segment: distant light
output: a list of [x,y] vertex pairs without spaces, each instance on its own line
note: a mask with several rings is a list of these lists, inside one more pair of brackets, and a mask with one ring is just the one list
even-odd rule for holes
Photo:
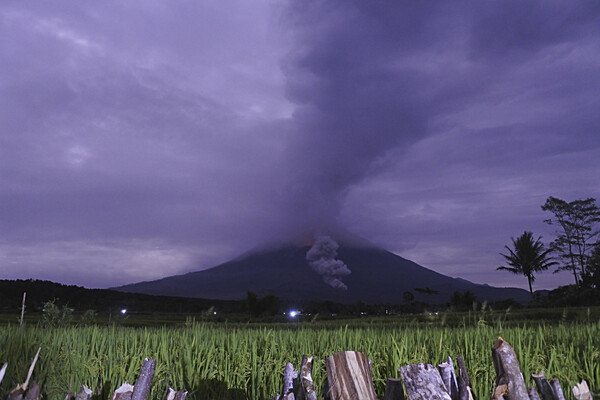
[[289,312],[289,316],[293,318],[300,314],[300,311],[294,310],[293,310]]
[[213,315],[216,315],[218,313],[215,311],[213,311]]
[[123,315],[127,313],[127,309],[125,308],[123,309],[121,309],[121,314],[123,314]]

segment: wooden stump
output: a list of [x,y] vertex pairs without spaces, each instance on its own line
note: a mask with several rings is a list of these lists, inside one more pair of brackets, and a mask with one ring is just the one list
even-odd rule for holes
[[459,368],[459,377],[458,381],[459,399],[462,400],[476,400],[476,399],[473,393],[472,386],[463,358],[460,353],[457,357],[457,361]]
[[552,379],[551,384],[554,390],[555,395],[558,400],[565,400],[565,397],[562,388],[558,379],[557,378],[553,378],[555,379]]
[[93,393],[91,389],[85,385],[81,385],[79,392],[74,396],[75,400],[90,400],[92,396],[92,392]]
[[530,386],[528,390],[529,399],[532,400],[541,400],[540,396],[534,386]]
[[554,390],[550,383],[547,379],[543,371],[539,371],[541,372],[537,374],[532,374],[531,376],[534,381],[541,399],[542,400],[557,400]]
[[591,392],[587,383],[584,379],[582,381],[574,386],[572,390],[573,392],[574,398],[577,400],[592,400]]
[[145,359],[141,369],[140,374],[136,383],[134,386],[131,399],[134,400],[146,400],[150,391],[152,381],[155,371],[156,363],[156,359]]
[[309,357],[304,354],[302,361],[300,371],[298,378],[298,388],[296,396],[296,400],[317,400],[317,396],[315,391],[314,384],[312,377],[312,373],[313,357]]
[[403,366],[399,368],[400,373],[406,390],[406,395],[408,400],[452,400],[446,389],[439,372],[433,365],[420,363]]
[[524,378],[521,372],[517,357],[513,348],[505,341],[500,337],[493,346],[492,353],[493,362],[497,377],[496,380],[496,389],[493,398],[498,399],[500,394],[505,400],[529,400],[529,395],[525,383]]
[[169,387],[167,391],[167,393],[164,400],[185,400],[186,396],[187,396],[188,392],[184,390],[181,390],[177,391]]
[[438,365],[439,370],[447,392],[450,396],[452,400],[459,400],[459,389],[456,372],[454,366],[453,361],[451,357],[447,357],[447,361],[444,363]]
[[111,395],[111,400],[131,400],[132,395],[134,388],[134,386],[128,383],[123,383],[121,386],[114,391],[112,397]]
[[283,393],[280,398],[284,400],[295,400],[294,389],[294,381],[298,376],[298,371],[294,370],[293,364],[288,362],[286,365],[284,372],[284,384]]
[[362,353],[351,351],[340,352],[326,358],[325,362],[327,375],[328,391],[324,396],[334,400],[377,400],[374,388],[371,369],[368,358]]
[[401,380],[400,379],[388,378],[384,395],[383,400],[404,400],[405,398]]

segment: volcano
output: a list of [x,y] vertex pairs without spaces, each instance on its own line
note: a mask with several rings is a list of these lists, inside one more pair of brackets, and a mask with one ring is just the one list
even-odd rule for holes
[[177,296],[227,300],[241,300],[246,298],[248,290],[261,295],[275,295],[284,300],[303,302],[312,301],[331,301],[348,304],[359,302],[370,304],[403,303],[403,293],[409,291],[415,296],[415,300],[435,304],[442,304],[448,302],[453,293],[469,291],[476,295],[479,300],[495,301],[511,299],[521,302],[526,301],[531,297],[526,290],[514,288],[500,288],[477,284],[458,278],[452,278],[426,268],[383,249],[370,245],[351,245],[342,243],[337,252],[336,261],[340,260],[352,271],[342,277],[345,288],[334,287],[317,271],[310,267],[307,257],[310,246],[286,246],[248,253],[233,260],[205,270],[112,288],[121,291],[157,295]]

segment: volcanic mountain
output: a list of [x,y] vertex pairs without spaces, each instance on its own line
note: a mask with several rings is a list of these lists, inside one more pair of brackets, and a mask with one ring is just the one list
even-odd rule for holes
[[334,270],[325,273],[306,259],[311,246],[287,246],[252,252],[209,269],[113,288],[120,291],[159,295],[208,298],[212,299],[235,300],[245,299],[249,290],[262,296],[272,294],[283,300],[302,301],[332,301],[342,303],[355,303],[360,301],[368,304],[403,303],[403,293],[410,291],[417,300],[433,304],[440,304],[448,302],[453,293],[469,291],[475,294],[479,300],[495,301],[512,298],[517,301],[528,301],[529,293],[523,289],[494,287],[476,284],[462,279],[449,277],[426,268],[383,249],[370,245],[343,244],[337,250],[337,243],[333,242],[335,249]]

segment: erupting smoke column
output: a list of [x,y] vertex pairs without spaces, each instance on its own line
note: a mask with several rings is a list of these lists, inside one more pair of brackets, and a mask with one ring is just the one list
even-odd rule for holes
[[318,236],[312,248],[306,253],[306,259],[312,269],[322,276],[323,281],[334,288],[339,289],[347,290],[347,285],[342,282],[340,278],[351,273],[351,270],[345,265],[343,261],[335,259],[339,246],[330,236]]

